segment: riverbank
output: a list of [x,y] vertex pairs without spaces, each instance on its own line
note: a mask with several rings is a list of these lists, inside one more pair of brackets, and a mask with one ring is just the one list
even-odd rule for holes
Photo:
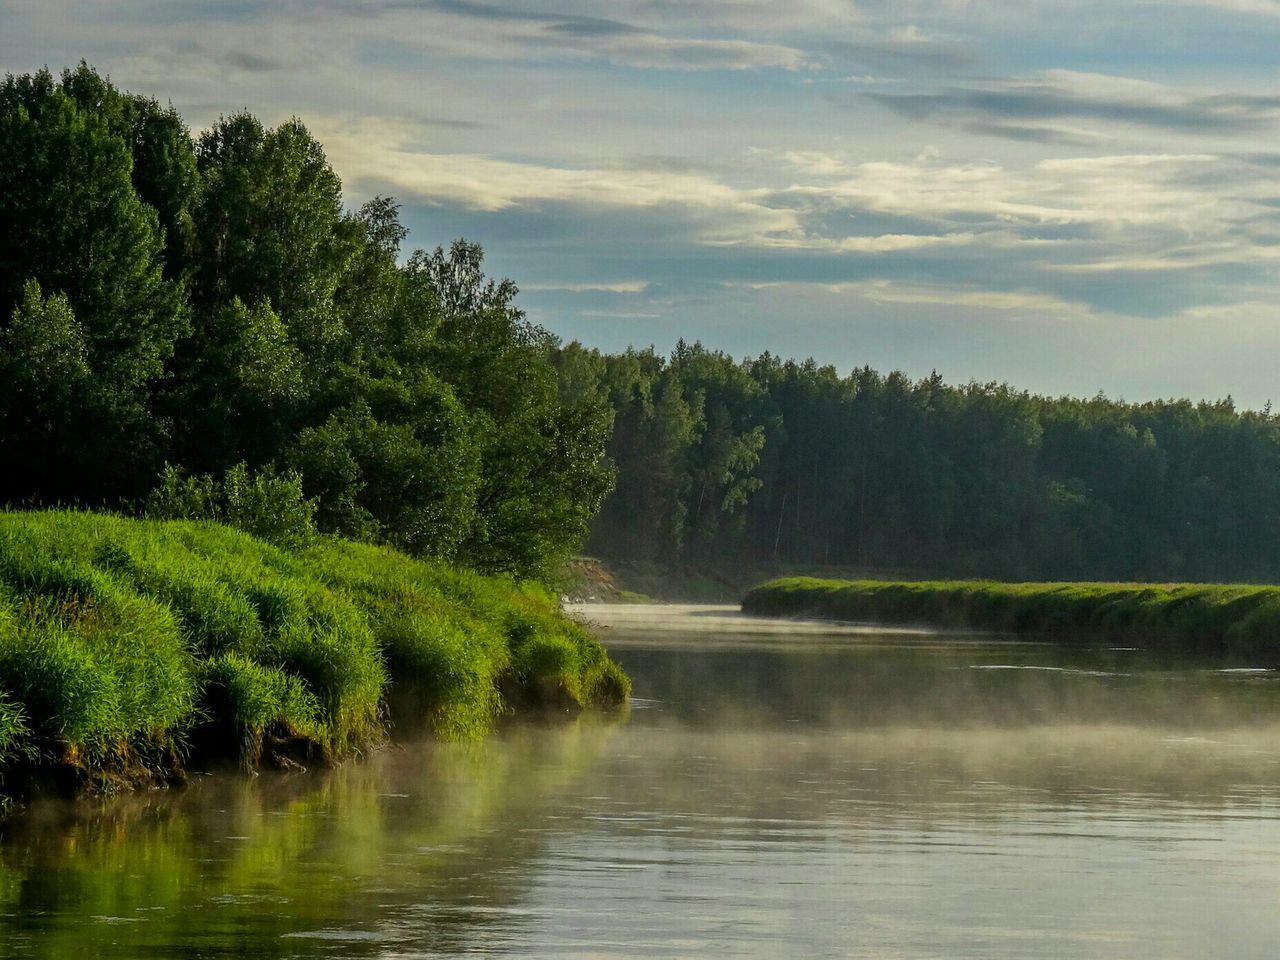
[[540,588],[410,558],[391,549],[322,537],[297,550],[281,549],[214,522],[138,520],[83,511],[0,513],[0,797],[19,795],[34,782],[48,781],[64,792],[181,779],[191,762],[230,757],[245,767],[334,761],[358,753],[385,738],[393,724],[422,725],[447,739],[476,738],[488,732],[501,714],[519,709],[570,711],[625,702],[630,682],[590,633],[561,615],[552,596]]
[[1074,640],[1119,639],[1193,647],[1216,653],[1272,657],[1280,665],[1280,587],[1245,585],[1094,583],[1004,583],[983,581],[882,582],[788,578],[765,583],[749,591],[741,604],[745,613],[963,627],[1070,638]]

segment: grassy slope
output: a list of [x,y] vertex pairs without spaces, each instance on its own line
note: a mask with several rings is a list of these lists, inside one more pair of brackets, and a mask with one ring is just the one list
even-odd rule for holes
[[129,770],[144,775],[178,771],[188,753],[237,755],[249,768],[260,762],[266,742],[336,757],[361,749],[385,734],[388,701],[411,708],[445,738],[482,736],[504,709],[527,706],[570,708],[624,701],[629,682],[589,633],[560,616],[552,599],[538,589],[416,560],[386,548],[325,539],[294,554],[215,523],[137,520],[82,512],[0,513],[0,769],[54,767],[87,778]]
[[1171,641],[1227,652],[1280,655],[1280,587],[1234,585],[1086,583],[1003,583],[984,581],[899,582],[822,580],[810,578],[790,578],[769,582],[750,591],[742,603],[744,611],[763,614],[810,615],[842,619],[966,626],[1030,633],[1069,634],[1074,637],[1122,637]]

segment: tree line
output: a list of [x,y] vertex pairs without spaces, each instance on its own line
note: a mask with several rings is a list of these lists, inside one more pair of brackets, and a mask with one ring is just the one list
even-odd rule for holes
[[670,356],[636,348],[613,356],[559,340],[518,309],[514,283],[485,276],[481,248],[465,241],[405,255],[397,205],[383,196],[350,210],[322,147],[297,119],[271,129],[246,112],[223,118],[196,137],[173,108],[123,91],[83,63],[75,70],[6,77],[0,91],[0,503],[144,509],[170,516],[215,516],[280,541],[312,527],[490,571],[545,578],[578,546],[608,558],[715,564],[835,565],[908,574],[1026,578],[1275,580],[1280,573],[1280,424],[1270,411],[1240,411],[1231,403],[1052,398],[993,383],[953,385],[862,368],[842,376],[833,367],[765,355],[745,361],[683,341]]
[[609,410],[615,423],[607,452],[617,470],[617,486],[592,526],[587,549],[605,558],[721,565],[843,566],[902,575],[973,576],[1020,579],[1247,580],[1274,582],[1280,575],[1280,420],[1269,411],[1239,411],[1230,398],[1214,403],[1183,400],[1127,403],[1100,395],[1090,399],[1039,396],[998,383],[947,384],[936,374],[920,380],[863,367],[842,376],[833,367],[764,355],[743,361],[683,341],[668,358],[648,349],[607,356],[571,343],[557,352],[562,394],[574,402],[596,402]]
[[406,233],[393,200],[379,197],[351,211],[321,146],[297,119],[269,129],[249,113],[232,114],[194,138],[177,111],[150,98],[123,92],[83,62],[78,69],[7,77],[0,87],[0,463],[0,501],[13,505],[75,504],[125,509],[150,501],[173,514],[239,515],[259,498],[257,512],[287,516],[288,500],[321,529],[491,571],[543,577],[579,545],[613,478],[601,455],[608,432],[607,410],[563,400],[553,356],[559,342],[517,309],[514,284],[485,276],[480,248],[466,242],[401,256]]

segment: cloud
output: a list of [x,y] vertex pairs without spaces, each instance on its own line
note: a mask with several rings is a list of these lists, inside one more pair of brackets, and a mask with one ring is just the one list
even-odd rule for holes
[[[706,40],[668,37],[647,33],[629,33],[591,38],[592,43],[584,46],[588,52],[597,54],[614,63],[636,67],[687,70],[747,70],[761,68],[797,70],[807,65],[810,59],[799,49],[782,45],[729,40]],[[546,46],[562,47],[558,37],[548,36],[539,41]]]
[[963,123],[964,130],[981,135],[997,137],[1010,140],[1056,146],[1087,147],[1097,147],[1114,138],[1102,133],[1081,128],[1050,124],[1034,124],[973,120]]
[[646,292],[650,285],[647,281],[620,281],[618,282],[569,283],[547,283],[525,284],[520,288],[524,291],[549,292],[635,294]]
[[908,284],[885,280],[871,280],[827,283],[809,282],[779,282],[744,285],[752,289],[810,290],[840,296],[855,295],[867,301],[880,304],[949,305],[1007,312],[1014,311],[1077,317],[1094,315],[1094,310],[1089,305],[1036,291],[975,288],[971,286]]
[[[927,151],[908,161],[862,161],[827,151],[754,151],[753,165],[792,180],[780,188],[732,183],[714,171],[639,160],[611,165],[574,166],[544,160],[429,151],[415,144],[411,125],[372,118],[331,118],[312,125],[343,178],[358,191],[388,190],[428,204],[500,216],[540,243],[577,232],[591,234],[598,255],[618,258],[611,270],[615,278],[629,258],[647,272],[642,257],[688,262],[694,251],[709,272],[826,273],[832,282],[861,282],[885,271],[926,281],[920,290],[962,289],[973,274],[998,279],[1006,293],[980,301],[962,293],[954,303],[997,310],[1029,308],[1036,291],[1054,302],[1131,305],[1142,289],[1130,277],[1159,272],[1168,278],[1146,308],[1158,312],[1208,279],[1238,268],[1266,270],[1280,262],[1280,214],[1266,157],[1211,154],[1122,154],[1048,159],[1016,165],[958,160]],[[647,281],[577,278],[570,284],[533,279],[526,290],[647,295]],[[898,287],[878,293],[906,303]],[[708,260],[710,250],[741,251]],[[672,267],[663,266],[652,276],[666,280]],[[1079,285],[1084,276],[1097,278],[1088,289]]]
[[[1207,9],[1220,12],[1271,17],[1280,17],[1280,0],[1165,0],[1176,6]],[[1152,6],[1151,0],[1144,0],[1143,6]]]
[[952,72],[973,67],[979,60],[979,55],[971,48],[955,43],[919,39],[871,38],[861,40],[822,40],[815,42],[814,48],[839,65],[851,64],[857,67],[892,74],[918,75],[922,70],[937,73]]
[[365,182],[389,185],[430,202],[449,202],[488,212],[553,203],[609,208],[619,211],[638,208],[662,209],[689,222],[695,238],[705,244],[758,244],[799,231],[800,223],[794,211],[765,204],[766,190],[737,188],[696,173],[675,173],[668,169],[578,167],[499,159],[483,155],[423,153],[413,148],[413,128],[393,121],[363,118],[354,120],[321,120],[312,125],[343,177],[357,184]]
[[1032,77],[998,79],[951,86],[928,92],[863,92],[860,96],[913,121],[929,121],[1000,136],[1060,143],[1056,128],[1044,124],[1057,120],[1095,121],[1107,124],[1124,124],[1184,133],[1244,134],[1275,126],[1280,119],[1280,96],[1231,93],[1195,95],[1161,85],[1124,78],[1051,69]]
[[798,70],[811,59],[801,49],[781,43],[740,38],[703,37],[694,33],[641,27],[619,19],[543,10],[533,6],[503,6],[460,0],[414,3],[377,1],[364,7],[366,12],[376,12],[383,24],[395,21],[403,26],[394,33],[401,44],[487,59],[596,59],[637,68],[681,70],[746,70],[762,68]]
[[820,251],[832,253],[889,254],[923,250],[929,248],[962,246],[974,243],[979,235],[969,232],[931,235],[910,234],[856,235],[835,237],[806,234],[761,238],[761,245],[781,249]]
[[1166,249],[1130,256],[1122,255],[1086,262],[1054,264],[1049,268],[1068,273],[1089,274],[1118,273],[1164,273],[1193,270],[1218,266],[1262,264],[1280,264],[1280,245],[1272,244],[1259,245],[1241,241],[1227,241]]
[[[940,223],[1035,226],[1080,224],[1104,227],[1160,226],[1180,230],[1209,230],[1235,218],[1258,213],[1247,197],[1260,183],[1257,175],[1237,184],[1216,181],[1227,168],[1239,175],[1241,165],[1212,154],[1145,154],[1044,160],[1022,169],[991,162],[953,161],[925,156],[910,162],[873,161],[842,165],[832,156],[826,178],[788,188],[786,192],[813,200],[888,214],[929,219]],[[806,162],[812,171],[816,162],[810,157]]]
[[651,30],[777,35],[856,28],[865,19],[857,6],[844,0],[790,0],[784,5],[772,0],[720,0],[712,4],[699,0],[551,0],[547,2],[532,0],[517,7],[449,0],[437,4],[408,0],[409,5],[449,7],[457,11],[468,10],[477,16],[525,17],[531,19],[561,19],[588,20],[600,18],[605,10],[615,21],[638,25]]
[[271,72],[284,68],[286,64],[280,58],[260,55],[247,51],[232,51],[226,55],[226,62],[231,66],[251,72]]
[[576,314],[581,317],[608,319],[621,319],[634,320],[657,319],[663,318],[664,314],[653,312],[619,311],[593,310],[581,310]]

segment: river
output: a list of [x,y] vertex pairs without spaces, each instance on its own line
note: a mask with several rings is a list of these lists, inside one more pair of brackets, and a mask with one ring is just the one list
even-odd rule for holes
[[403,743],[336,770],[298,774],[196,776],[190,787],[95,803],[40,803],[0,829],[0,958],[692,957],[741,958],[1268,958],[1280,943],[1280,677],[1249,665],[1196,663],[1133,649],[1074,649],[988,636],[753,619],[722,606],[579,606],[635,681],[628,715],[513,724],[484,744]]

